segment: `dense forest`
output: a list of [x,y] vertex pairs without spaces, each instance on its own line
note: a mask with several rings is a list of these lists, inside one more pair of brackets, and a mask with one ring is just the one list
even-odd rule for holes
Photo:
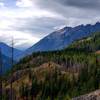
[[4,75],[3,80],[3,100],[9,100],[10,98],[10,91],[11,91],[10,87],[10,83],[12,82],[13,92],[12,96],[13,100],[61,100],[71,100],[71,98],[84,94],[85,94],[100,88],[100,54],[96,52],[100,51],[100,32],[97,32],[92,35],[81,40],[78,40],[72,44],[67,48],[63,50],[48,52],[38,52],[26,57],[21,60],[17,64],[13,66],[13,68]]

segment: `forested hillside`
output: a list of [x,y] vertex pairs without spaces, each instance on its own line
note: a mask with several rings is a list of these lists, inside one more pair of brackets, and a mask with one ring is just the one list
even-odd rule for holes
[[44,52],[33,53],[32,55],[26,57],[13,67],[12,70],[7,73],[4,78],[3,87],[4,91],[3,96],[3,100],[9,100],[10,92],[8,91],[11,91],[10,84],[12,81],[13,89],[13,98],[15,98],[19,100],[71,100],[71,98],[84,94],[85,94],[100,88],[100,54],[95,52],[100,50],[100,40],[99,35],[100,37],[100,32],[98,33],[94,33],[94,35],[90,37],[80,40],[79,40],[71,45],[70,47],[60,51]]
[[98,33],[95,33],[89,37],[87,38],[85,38],[81,40],[79,40],[73,43],[70,47],[70,48],[74,48],[81,49],[85,51],[90,51],[94,52],[100,50],[100,32],[96,32]]

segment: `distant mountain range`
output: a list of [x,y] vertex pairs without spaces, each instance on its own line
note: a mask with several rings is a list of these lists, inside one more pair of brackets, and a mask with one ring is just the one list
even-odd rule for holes
[[[6,44],[2,42],[0,42],[0,48],[2,52],[2,56],[3,66],[3,72],[4,72],[11,68],[11,63],[12,59],[11,61],[12,53],[12,47],[11,47]],[[22,53],[23,52],[17,49],[13,48],[14,52],[14,64],[16,61],[16,57]]]
[[50,34],[42,39],[37,43],[31,47],[26,50],[22,55],[23,56],[29,55],[30,54],[34,52],[41,51],[48,51],[59,50],[65,48],[71,44],[73,42],[79,39],[83,39],[81,38],[89,36],[93,33],[96,32],[100,32],[100,24],[98,21],[97,23],[93,25],[89,24],[85,25],[81,25],[71,28],[73,27],[66,27],[57,31],[54,32]]
[[[2,54],[8,57],[12,57],[12,47],[11,47],[6,44],[2,42],[0,42],[0,47],[2,51]],[[13,49],[14,53],[13,56],[14,54],[14,58],[15,58],[23,52],[15,48],[13,48],[14,50]]]

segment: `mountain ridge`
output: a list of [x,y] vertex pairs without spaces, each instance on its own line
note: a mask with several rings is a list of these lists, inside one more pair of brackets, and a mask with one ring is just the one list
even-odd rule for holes
[[[0,46],[2,54],[6,56],[11,57],[12,55],[12,47],[3,42],[0,42]],[[15,48],[13,48],[14,50],[14,58],[16,58],[16,56],[22,53],[22,51]]]
[[81,25],[71,28],[73,27],[64,27],[64,28],[51,33],[32,46],[25,51],[22,55],[24,56],[34,53],[32,52],[45,51],[49,51],[60,50],[67,47],[73,42],[79,39],[81,39],[85,37],[89,36],[93,33],[95,32],[99,32],[100,30],[100,22],[97,22],[97,23],[93,25],[89,24],[85,25]]

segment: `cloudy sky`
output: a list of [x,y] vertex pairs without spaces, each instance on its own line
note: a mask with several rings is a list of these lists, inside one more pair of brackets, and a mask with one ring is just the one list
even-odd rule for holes
[[93,24],[98,21],[100,21],[100,0],[0,0],[0,41],[6,42],[9,45],[13,36],[15,43],[15,47],[20,48],[18,49],[23,49],[27,48],[35,43],[53,31],[63,27],[66,26],[71,26],[73,27],[80,24],[85,24],[89,23]]

